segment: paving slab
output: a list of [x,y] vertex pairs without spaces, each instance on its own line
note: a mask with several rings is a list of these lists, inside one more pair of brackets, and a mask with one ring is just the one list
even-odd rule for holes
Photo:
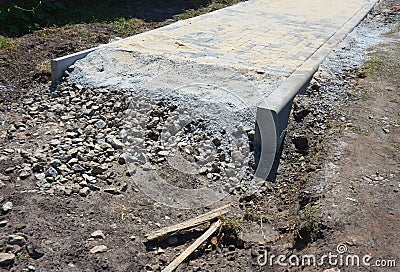
[[[162,96],[167,92],[178,96],[192,108],[196,108],[199,112],[212,110],[210,103],[221,105],[233,104],[233,111],[241,112],[240,117],[247,117],[247,125],[252,126],[257,119],[255,142],[258,163],[257,176],[266,177],[269,173],[277,151],[283,139],[292,101],[295,95],[306,86],[322,61],[331,51],[366,15],[378,0],[305,0],[301,1],[285,0],[251,0],[236,5],[130,37],[102,46],[92,51],[72,56],[74,60],[84,57],[74,63],[74,68],[69,77],[68,82],[100,88],[114,88],[140,92],[145,96]],[[67,65],[71,65],[71,58],[67,57],[53,60],[55,77],[56,82]],[[197,95],[207,97],[208,104],[201,105],[194,102]],[[253,118],[243,113],[247,111],[253,112]],[[230,123],[228,118],[220,118]]]

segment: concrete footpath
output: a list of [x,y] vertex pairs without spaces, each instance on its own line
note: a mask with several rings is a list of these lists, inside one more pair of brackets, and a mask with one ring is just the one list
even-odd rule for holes
[[[259,177],[266,177],[271,169],[274,156],[284,136],[289,112],[294,96],[306,86],[322,61],[331,51],[365,16],[378,0],[304,0],[300,1],[286,0],[251,0],[233,6],[117,41],[86,52],[53,60],[53,72],[54,80],[58,80],[68,64],[82,57],[87,56],[76,62],[68,80],[73,83],[101,88],[114,88],[134,90],[145,89],[155,91],[161,87],[180,92],[181,87],[200,83],[218,86],[214,103],[228,103],[225,91],[237,97],[252,111],[256,112],[257,121],[255,143],[260,165],[257,171]],[[151,95],[151,91],[146,91],[146,95]]]

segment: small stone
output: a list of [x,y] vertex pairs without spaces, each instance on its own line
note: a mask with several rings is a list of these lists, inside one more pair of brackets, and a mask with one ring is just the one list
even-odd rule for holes
[[3,204],[2,208],[5,213],[7,213],[13,209],[13,205],[12,202],[5,202],[7,203]]
[[21,179],[25,179],[27,178],[31,175],[31,171],[27,169],[23,169],[19,172],[19,176]]
[[68,196],[72,194],[72,189],[70,188],[65,188],[64,193],[64,194]]
[[100,120],[98,121],[93,125],[98,129],[104,129],[102,128],[106,127],[107,124],[104,120]]
[[216,137],[216,139],[215,137],[212,141],[214,145],[218,147],[219,146],[221,145],[221,140],[220,139]]
[[199,170],[199,174],[202,175],[206,175],[208,172],[208,168],[206,167],[201,167]]
[[72,170],[76,172],[81,172],[85,171],[85,167],[84,169],[80,164],[75,164],[73,165],[72,166]]
[[113,147],[108,143],[104,142],[100,142],[102,143],[99,143],[98,147],[103,150],[107,150]]
[[32,166],[32,171],[35,172],[40,172],[44,171],[44,163],[34,163]]
[[30,156],[29,152],[28,152],[24,150],[20,150],[20,154],[22,158],[27,159],[31,158],[30,157]]
[[118,159],[118,163],[121,164],[121,165],[126,163],[126,159],[127,155],[126,153],[122,153],[119,157]]
[[50,162],[50,166],[57,169],[57,168],[61,166],[62,162],[58,159],[55,159]]
[[214,163],[210,166],[212,167],[212,171],[215,173],[219,173],[221,171],[218,164]]
[[97,230],[91,233],[91,235],[92,238],[99,238],[104,239],[105,237],[104,232],[103,234],[102,230]]
[[300,150],[308,149],[309,146],[307,137],[303,136],[294,136],[292,140],[295,145],[296,148]]
[[98,253],[102,253],[106,252],[108,248],[106,248],[108,247],[104,245],[101,245],[93,247],[90,251],[90,253],[94,254]]
[[61,141],[57,139],[54,139],[52,140],[48,143],[52,146],[59,146],[61,143]]
[[36,270],[35,266],[31,265],[29,265],[28,268],[29,271],[36,271]]
[[85,197],[89,194],[90,190],[88,187],[85,187],[79,190],[79,195],[83,197]]
[[121,192],[126,192],[128,188],[128,184],[126,183],[122,184],[122,185],[120,189]]
[[93,183],[97,182],[95,180],[97,179],[93,176],[91,176],[87,174],[82,174],[82,177],[87,181]]
[[61,185],[56,185],[55,188],[58,192],[63,193],[65,190],[65,186]]
[[46,154],[41,152],[38,152],[34,154],[34,158],[35,158],[40,162],[45,162],[47,158]]
[[14,167],[8,167],[10,168],[5,169],[5,173],[8,174],[12,173],[16,168]]
[[71,158],[67,163],[71,165],[71,164],[75,164],[76,163],[79,161],[77,158]]
[[136,236],[133,235],[128,238],[133,241],[134,240],[136,239]]
[[0,266],[6,266],[14,263],[15,255],[11,253],[0,253]]
[[120,193],[120,191],[116,190],[118,189],[112,188],[107,188],[103,190],[105,191],[103,192],[109,193],[115,195],[121,194]]
[[385,128],[382,128],[383,132],[386,134],[388,134],[390,132],[389,129]]
[[88,182],[87,187],[91,189],[89,190],[95,191],[99,191],[102,189],[100,187],[94,184],[90,183],[89,184]]
[[4,187],[5,187],[5,183],[1,181],[0,182],[0,189]]
[[93,166],[92,169],[92,174],[97,175],[102,174],[109,168],[102,166]]
[[323,270],[323,272],[340,272],[341,270],[337,268],[331,268]]
[[30,257],[34,259],[38,259],[45,255],[43,249],[39,246],[35,244],[30,244],[26,246],[27,251]]
[[0,221],[0,227],[3,227],[7,225],[8,223],[8,221],[7,220],[4,220]]
[[122,149],[124,146],[122,142],[118,140],[115,136],[110,135],[106,137],[106,142],[110,144],[113,148],[118,149]]
[[39,174],[35,174],[36,181],[37,180],[44,180],[46,176],[46,174],[44,173],[37,173]]
[[56,169],[52,167],[49,167],[46,171],[45,176],[48,177],[52,177],[54,178],[58,176],[58,173]]
[[26,244],[26,239],[23,237],[19,235],[9,235],[8,238],[9,244],[13,245],[17,245],[22,246]]
[[2,174],[1,172],[0,174],[0,181],[10,181],[10,177]]
[[159,151],[158,154],[160,156],[168,156],[169,155],[169,151],[168,151],[162,150],[164,151]]

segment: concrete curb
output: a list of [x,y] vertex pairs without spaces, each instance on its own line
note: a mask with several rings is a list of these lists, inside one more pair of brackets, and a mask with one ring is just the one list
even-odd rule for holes
[[99,48],[100,47],[96,47],[68,55],[54,59],[51,60],[51,71],[52,79],[51,88],[54,89],[60,82],[64,73],[68,67],[75,63],[76,61],[85,57],[91,52],[92,52]]
[[[262,170],[271,158],[272,153],[276,154],[279,151],[285,137],[289,117],[294,97],[299,93],[305,90],[316,71],[329,54],[367,15],[374,7],[379,0],[372,0],[366,4],[351,18],[326,42],[308,59],[281,85],[269,95],[261,105],[257,107],[255,137],[254,144],[256,152],[256,161],[258,164],[259,173],[265,176]],[[271,130],[275,130],[277,143],[270,141],[271,137]],[[279,155],[274,159],[279,161]]]

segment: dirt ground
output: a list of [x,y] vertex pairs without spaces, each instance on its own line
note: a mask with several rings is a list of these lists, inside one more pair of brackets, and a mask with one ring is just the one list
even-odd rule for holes
[[[222,218],[224,226],[216,235],[218,247],[212,246],[209,239],[176,270],[181,271],[400,271],[400,207],[399,196],[400,130],[400,43],[399,37],[400,1],[388,0],[380,3],[367,18],[369,27],[386,25],[388,29],[381,42],[368,50],[368,61],[333,71],[323,67],[316,75],[305,93],[297,97],[294,103],[276,182],[267,182],[261,192],[234,195],[214,205],[218,207],[233,200],[233,208],[229,215]],[[76,140],[75,131],[84,142],[92,137],[89,131],[78,127],[85,122],[85,116],[77,116],[75,120],[61,119],[60,112],[74,113],[75,108],[82,108],[79,99],[104,103],[103,114],[110,114],[108,129],[119,126],[112,116],[118,114],[115,107],[124,107],[123,93],[100,94],[90,90],[81,90],[67,86],[58,93],[49,94],[49,59],[103,43],[117,35],[112,26],[88,24],[43,30],[14,39],[15,44],[0,50],[0,213],[0,262],[7,252],[14,257],[0,264],[0,271],[160,271],[203,232],[204,228],[176,236],[176,241],[148,244],[144,237],[149,231],[184,221],[210,209],[180,210],[160,205],[141,192],[137,185],[132,183],[127,175],[126,166],[119,163],[117,150],[111,155],[101,154],[95,164],[75,150],[74,159],[83,161],[82,165],[91,167],[107,165],[107,170],[94,176],[101,182],[89,186],[75,174],[70,175],[76,183],[46,176],[56,187],[47,187],[36,177],[48,167],[57,164],[55,155],[64,147],[57,147],[57,142],[71,135],[70,144],[79,146],[81,140]],[[301,264],[302,257],[312,255],[318,259],[329,254],[337,256],[318,265]],[[148,23],[143,21],[134,30],[134,34],[166,23]],[[90,253],[97,246],[105,246],[104,252]],[[360,258],[360,266],[345,263],[355,261],[355,255]],[[287,266],[277,263],[278,255],[285,255],[281,261]],[[99,229],[104,235],[91,235]]]

